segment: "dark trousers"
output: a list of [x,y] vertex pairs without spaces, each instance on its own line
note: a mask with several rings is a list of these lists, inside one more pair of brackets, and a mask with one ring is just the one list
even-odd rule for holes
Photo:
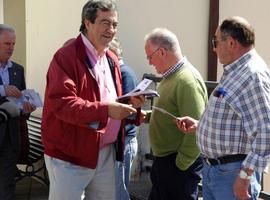
[[[0,124],[0,129],[1,133],[0,134],[5,134],[2,141],[0,145],[0,200],[14,200],[15,198],[15,181],[16,165],[19,152],[14,150],[11,143],[9,135],[7,132],[7,130],[4,126],[6,125],[4,124]],[[5,132],[1,131],[5,130]]]
[[150,175],[152,183],[152,188],[148,200],[194,200],[198,199],[198,183],[200,182],[202,174],[202,158],[200,157],[185,171],[181,171],[175,164],[177,154],[173,154],[163,157],[157,157],[155,158],[152,166]]

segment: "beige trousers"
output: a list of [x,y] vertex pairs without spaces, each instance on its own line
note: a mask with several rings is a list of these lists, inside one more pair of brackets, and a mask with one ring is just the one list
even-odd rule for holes
[[72,164],[49,156],[45,155],[45,161],[49,176],[50,182],[49,200],[115,200],[115,157],[114,148],[112,144],[101,149],[99,153],[98,164],[96,169],[91,169]]

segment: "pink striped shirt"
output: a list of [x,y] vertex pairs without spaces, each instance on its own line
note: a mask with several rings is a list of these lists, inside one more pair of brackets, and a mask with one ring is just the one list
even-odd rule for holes
[[[94,47],[88,39],[82,34],[82,38],[84,45],[85,43],[86,51],[87,55],[92,65],[95,76],[95,78],[99,86],[99,88],[101,96],[101,100],[102,102],[106,102],[115,101],[117,97],[117,96],[113,80],[112,78],[110,69],[106,55],[106,51],[109,49],[105,49],[102,55],[98,55],[98,53]],[[119,132],[121,122],[120,120],[116,120],[109,117],[106,130],[105,133],[101,134],[100,141],[100,149],[116,141],[118,132]]]

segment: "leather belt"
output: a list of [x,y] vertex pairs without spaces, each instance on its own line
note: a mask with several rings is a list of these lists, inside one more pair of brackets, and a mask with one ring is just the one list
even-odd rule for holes
[[219,165],[224,164],[231,163],[244,160],[245,159],[247,155],[245,154],[236,154],[232,155],[228,155],[216,158],[217,159],[205,158],[206,163],[209,165]]

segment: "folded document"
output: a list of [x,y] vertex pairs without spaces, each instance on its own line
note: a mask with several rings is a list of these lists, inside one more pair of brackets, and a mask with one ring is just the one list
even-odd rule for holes
[[127,93],[127,94],[120,97],[118,97],[119,102],[120,101],[125,100],[133,96],[137,96],[142,95],[146,97],[159,97],[159,95],[155,90],[147,89],[143,91],[136,91],[131,93]]
[[118,97],[118,101],[123,101],[128,99],[133,96],[136,96],[143,95],[147,97],[159,97],[159,95],[155,90],[147,89],[152,82],[152,80],[145,78],[140,82],[136,88],[135,88],[130,92],[122,96]]

